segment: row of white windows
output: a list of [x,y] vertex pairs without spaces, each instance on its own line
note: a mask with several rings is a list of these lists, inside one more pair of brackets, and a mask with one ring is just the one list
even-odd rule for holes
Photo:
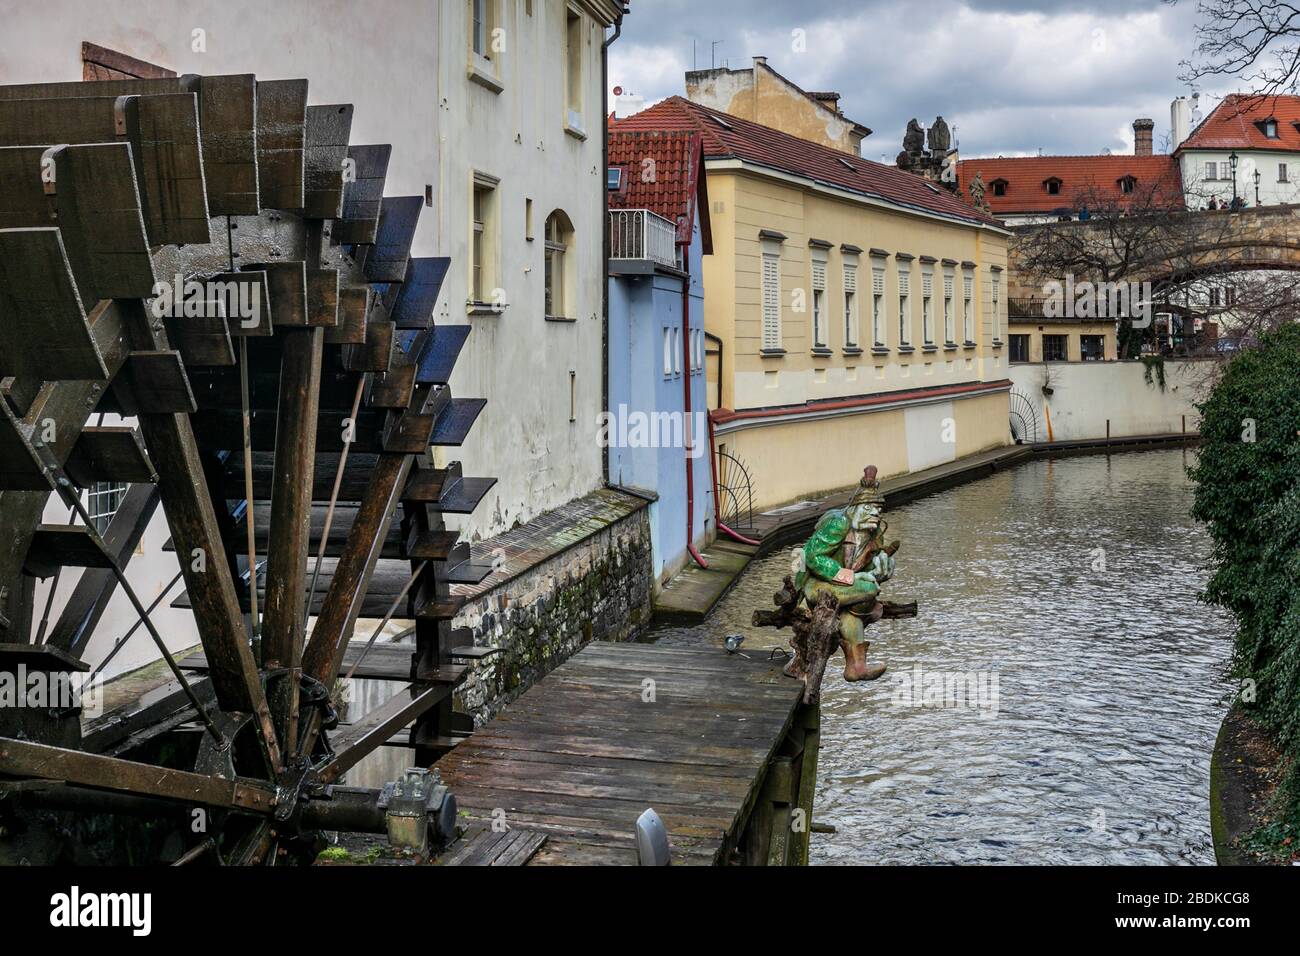
[[[762,347],[766,350],[782,350],[780,270],[779,253],[764,252],[762,260]],[[827,350],[829,317],[826,306],[825,262],[814,260],[812,272],[812,346],[814,350]],[[859,313],[856,265],[846,263],[843,268],[843,328],[844,348],[859,348]],[[873,267],[870,305],[872,347],[889,348],[886,328],[888,320],[885,287],[885,268]],[[897,313],[898,327],[897,347],[912,347],[911,268],[900,266],[897,277],[898,285]],[[933,273],[928,270],[922,272],[922,345],[936,346],[935,329]],[[954,274],[949,271],[943,274],[943,345],[958,345],[954,296]],[[975,321],[973,275],[964,272],[962,281],[961,319],[963,343],[975,344]],[[1001,276],[992,272],[990,282],[994,342],[1001,339]]]
[[[663,377],[668,378],[679,376],[682,370],[683,349],[681,336],[683,331],[680,326],[664,326],[662,330],[663,334]],[[704,369],[704,332],[693,328],[690,332],[689,346],[690,350],[689,361],[691,374],[698,374]]]
[[[1205,161],[1205,180],[1210,181],[1231,181],[1233,177],[1230,162],[1226,161]],[[1287,162],[1278,163],[1277,172],[1277,183],[1286,183],[1290,182]]]

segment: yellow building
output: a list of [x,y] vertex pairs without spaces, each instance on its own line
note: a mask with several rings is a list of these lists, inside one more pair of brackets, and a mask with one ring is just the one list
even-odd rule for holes
[[1088,361],[1115,361],[1119,355],[1115,320],[1092,320],[1072,318],[1056,318],[1028,315],[1013,315],[1009,318],[1008,359],[1013,363],[1069,362]]
[[767,507],[855,483],[866,463],[878,464],[883,477],[927,468],[1009,442],[1006,331],[1006,280],[1008,233],[998,222],[925,179],[674,96],[617,124],[617,129],[685,129],[701,133],[705,146],[714,252],[704,266],[706,328],[711,340],[707,376],[717,447],[746,464],[756,507]]

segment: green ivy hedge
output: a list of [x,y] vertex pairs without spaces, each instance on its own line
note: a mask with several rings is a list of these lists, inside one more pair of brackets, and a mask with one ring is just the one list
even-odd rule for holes
[[1241,704],[1275,739],[1285,760],[1276,811],[1288,830],[1300,830],[1300,434],[1300,325],[1289,325],[1262,337],[1259,346],[1234,357],[1206,401],[1200,405],[1202,444],[1197,464],[1188,471],[1196,484],[1193,515],[1207,525],[1213,540],[1212,574],[1202,598],[1229,610],[1237,620],[1231,675],[1242,683]]

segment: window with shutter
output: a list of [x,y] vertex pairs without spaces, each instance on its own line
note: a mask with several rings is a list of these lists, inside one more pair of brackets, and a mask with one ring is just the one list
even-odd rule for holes
[[899,311],[899,347],[910,345],[910,273],[901,268],[898,275]]
[[764,253],[762,259],[762,341],[764,349],[781,349],[779,262],[779,255],[771,253]]
[[883,304],[885,292],[885,274],[883,269],[873,269],[872,282],[872,329],[873,345],[877,347],[885,347],[885,321]]

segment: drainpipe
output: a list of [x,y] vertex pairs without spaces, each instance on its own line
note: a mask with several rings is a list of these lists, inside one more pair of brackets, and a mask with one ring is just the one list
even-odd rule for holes
[[[607,184],[609,113],[608,104],[603,101],[608,89],[608,47],[621,36],[622,18],[628,11],[623,5],[622,12],[616,20],[613,33],[602,42],[601,53],[602,113],[602,174],[599,178],[602,195],[602,270],[601,274],[602,330],[602,390],[601,409],[607,411],[609,406],[609,327],[608,290],[610,249],[608,188]],[[602,444],[602,475],[606,486],[610,485],[609,450],[607,442]]]
[[[702,568],[708,570],[708,565],[693,544],[694,490],[693,481],[693,449],[690,445],[693,436],[692,421],[692,387],[693,371],[691,367],[690,287],[691,281],[690,265],[691,243],[678,240],[678,246],[681,252],[683,272],[682,287],[682,302],[684,393],[684,421],[683,434],[687,443],[685,459],[687,516],[686,521],[686,549],[691,558]],[[716,500],[715,496],[715,520],[716,516]]]

